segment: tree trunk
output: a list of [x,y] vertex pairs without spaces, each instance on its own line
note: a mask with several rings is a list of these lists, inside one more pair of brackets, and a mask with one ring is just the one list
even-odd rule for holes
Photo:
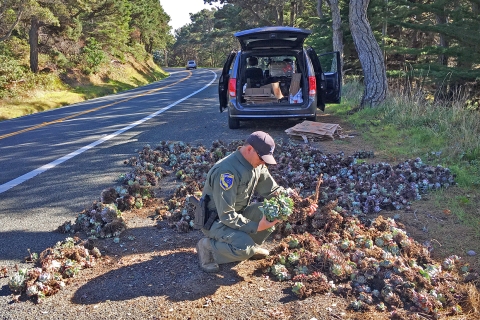
[[363,95],[359,108],[362,108],[366,106],[375,107],[385,100],[387,91],[387,80],[384,60],[381,49],[374,36],[367,17],[367,9],[369,4],[369,0],[350,0],[349,17],[349,24],[353,39],[359,58],[363,70],[365,87]]
[[31,26],[29,32],[30,57],[30,68],[33,73],[37,73],[38,71],[38,35],[39,23],[37,17],[33,16],[31,19]]
[[284,12],[283,7],[279,7],[281,6],[277,7],[276,12],[277,10],[277,25],[279,26],[283,26],[284,21],[283,20],[283,14]]
[[[437,87],[434,97],[434,101],[438,101],[446,100],[450,99],[450,95],[448,81],[445,81],[445,79],[439,79],[436,81]],[[447,25],[447,16],[443,13],[435,13],[436,25]],[[444,33],[439,33],[439,40],[438,47],[445,49],[449,46],[447,39]],[[447,66],[448,62],[448,57],[444,53],[440,53],[437,60],[439,64],[443,66]]]
[[[442,48],[448,48],[449,45],[445,35],[443,33],[439,33],[439,44],[438,46]],[[443,25],[447,24],[447,19],[445,15],[442,15],[436,14],[436,24],[439,25]],[[445,54],[441,53],[438,58],[438,62],[442,65],[446,66],[448,58]]]
[[293,27],[295,22],[296,16],[296,3],[295,1],[291,1],[290,6],[290,23],[289,25]]
[[[344,58],[343,49],[343,35],[342,26],[341,15],[339,7],[339,0],[327,0],[332,14],[332,19],[333,39],[332,37],[333,43],[333,51],[340,51],[340,65],[343,73],[343,62]],[[320,5],[321,0],[317,1]]]
[[323,18],[323,14],[322,7],[323,0],[317,0],[317,4],[316,8],[317,14],[319,17],[319,18]]

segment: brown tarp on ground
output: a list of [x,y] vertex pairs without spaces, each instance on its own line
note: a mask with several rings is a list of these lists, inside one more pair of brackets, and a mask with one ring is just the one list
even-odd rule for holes
[[309,121],[303,121],[303,122],[285,130],[287,134],[295,137],[302,138],[308,144],[308,139],[319,140],[333,140],[336,138],[344,139],[342,138],[350,137],[342,133],[342,129],[339,124],[334,124],[317,122]]

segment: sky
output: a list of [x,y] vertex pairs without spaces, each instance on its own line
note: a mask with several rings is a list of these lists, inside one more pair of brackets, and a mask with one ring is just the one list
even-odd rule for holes
[[[211,6],[207,4],[204,4],[203,0],[160,0],[160,3],[164,10],[170,17],[170,22],[169,24],[172,28],[172,32],[177,29],[191,22],[189,13],[196,13],[204,9],[209,9],[215,7],[215,5]],[[217,7],[220,4],[216,3]]]

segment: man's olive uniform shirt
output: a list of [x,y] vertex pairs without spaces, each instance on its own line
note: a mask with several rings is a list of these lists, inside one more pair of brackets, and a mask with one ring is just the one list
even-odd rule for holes
[[[252,196],[255,190],[261,197],[270,198],[277,191],[284,190],[274,180],[265,165],[260,165],[254,168],[243,156],[238,150],[217,162],[210,170],[207,175],[203,195],[209,194],[211,200],[208,205],[209,210],[216,209],[218,213],[220,222],[229,227],[250,234],[257,232],[259,222],[252,221],[248,219],[241,214],[250,203]],[[229,178],[227,183],[225,177]]]

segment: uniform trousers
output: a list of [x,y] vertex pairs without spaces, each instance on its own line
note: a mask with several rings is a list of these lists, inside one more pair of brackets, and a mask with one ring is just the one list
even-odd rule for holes
[[[217,264],[221,264],[238,261],[246,260],[254,255],[254,247],[262,244],[272,232],[267,229],[253,234],[249,234],[242,231],[231,228],[219,221],[214,221],[210,230],[202,229],[202,232],[210,239],[213,250],[213,254]],[[252,221],[258,222],[262,219],[263,215],[259,208],[263,203],[260,202],[249,205],[241,214]]]

